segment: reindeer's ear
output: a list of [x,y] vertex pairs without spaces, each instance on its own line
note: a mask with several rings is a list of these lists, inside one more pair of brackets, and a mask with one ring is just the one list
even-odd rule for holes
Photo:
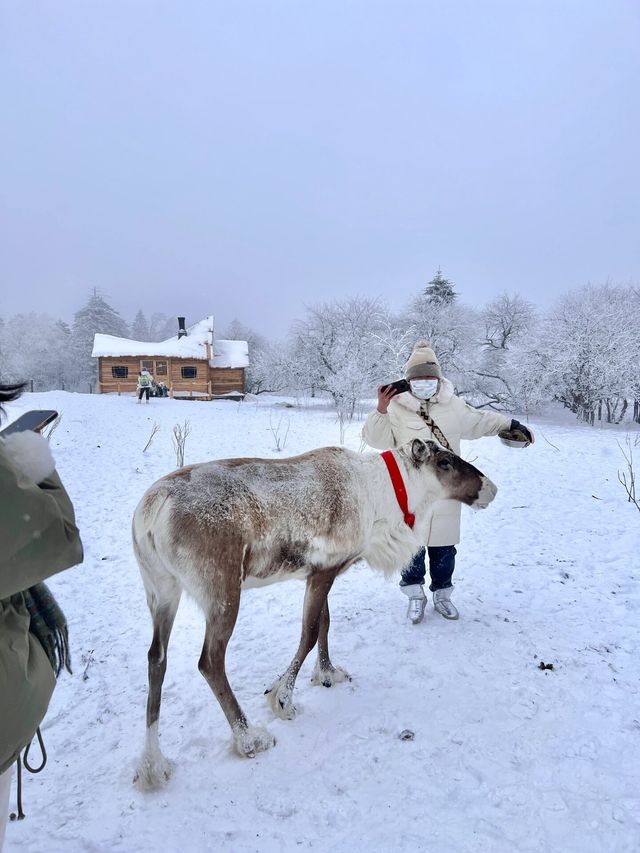
[[430,456],[434,448],[433,442],[424,442],[419,439],[414,439],[411,444],[411,454],[412,458],[416,464],[423,464]]

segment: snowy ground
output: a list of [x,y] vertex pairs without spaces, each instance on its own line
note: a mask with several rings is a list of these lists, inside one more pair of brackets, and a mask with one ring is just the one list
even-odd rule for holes
[[[131,784],[134,760],[142,747],[150,622],[128,535],[132,511],[147,486],[176,465],[170,437],[173,425],[189,418],[186,463],[227,456],[276,456],[272,427],[289,425],[285,455],[340,441],[334,415],[326,408],[281,408],[272,400],[209,403],[159,400],[137,406],[132,398],[51,393],[28,395],[10,408],[11,417],[28,408],[57,408],[64,416],[52,442],[59,469],[76,506],[85,549],[85,563],[50,582],[71,623],[74,675],[61,678],[43,728],[50,761],[44,773],[25,778],[26,821],[8,826],[6,850],[30,853],[144,851],[382,851],[401,850],[620,853],[640,850],[639,566],[640,514],[627,500],[615,474],[623,461],[616,441],[625,433],[544,419],[536,446],[525,451],[507,449],[495,438],[464,445],[463,453],[500,485],[497,499],[485,513],[464,512],[455,597],[462,619],[451,624],[430,611],[422,626],[405,624],[405,600],[395,585],[360,565],[339,580],[331,594],[333,660],[353,674],[353,681],[329,690],[309,684],[313,654],[301,672],[296,695],[299,715],[292,723],[273,718],[262,691],[287,665],[297,644],[304,585],[298,581],[246,592],[228,656],[229,679],[251,721],[266,724],[277,738],[276,748],[249,761],[233,754],[226,720],[196,667],[204,621],[192,602],[183,600],[171,641],[161,717],[161,743],[177,766],[166,790],[155,794],[139,794]],[[358,450],[360,422],[347,428],[346,445]],[[154,421],[162,426],[148,451],[141,453]],[[415,731],[413,742],[398,739],[403,728]],[[539,661],[553,663],[553,671],[540,671]]]

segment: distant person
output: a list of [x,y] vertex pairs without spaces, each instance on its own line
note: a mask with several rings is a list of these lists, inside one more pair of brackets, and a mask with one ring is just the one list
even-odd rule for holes
[[[69,666],[66,619],[42,580],[82,562],[83,551],[72,504],[58,476],[48,442],[35,432],[26,431],[0,437],[0,578],[0,851],[3,845],[7,819],[12,766],[21,752],[31,741],[45,715],[59,672]],[[16,399],[23,389],[23,385],[0,385],[0,413],[4,412],[2,404]]]
[[[416,343],[404,370],[405,378],[409,381],[410,391],[397,394],[395,389],[378,387],[378,408],[368,416],[363,431],[364,441],[373,448],[384,450],[398,447],[416,438],[435,441],[459,455],[461,439],[475,439],[508,431],[525,446],[535,440],[532,431],[512,418],[494,411],[482,411],[472,407],[455,395],[453,385],[443,376],[435,354],[427,341],[421,340]],[[439,501],[434,509],[429,529],[425,534],[425,545],[402,572],[400,587],[409,600],[408,616],[415,625],[422,621],[427,600],[423,588],[426,574],[425,557],[428,551],[431,590],[435,610],[446,619],[457,619],[459,614],[451,599],[456,550],[455,546],[460,540],[461,503],[453,500]]]
[[144,394],[146,398],[144,402],[148,403],[153,382],[151,375],[147,369],[145,367],[140,371],[137,383],[138,395],[138,403],[141,403]]

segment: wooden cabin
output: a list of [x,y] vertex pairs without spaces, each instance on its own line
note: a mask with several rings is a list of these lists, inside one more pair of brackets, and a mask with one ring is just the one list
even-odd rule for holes
[[92,356],[98,359],[98,393],[135,393],[139,374],[146,367],[156,383],[165,384],[171,397],[204,399],[208,400],[227,397],[242,398],[245,392],[245,369],[249,366],[247,341],[214,340],[213,335],[213,317],[208,317],[186,330],[183,318],[178,318],[177,336],[161,342],[143,342],[102,334],[95,334]]

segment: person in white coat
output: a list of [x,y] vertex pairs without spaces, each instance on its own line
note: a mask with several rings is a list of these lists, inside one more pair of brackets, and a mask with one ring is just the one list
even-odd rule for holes
[[[443,377],[439,363],[428,341],[422,340],[416,343],[403,371],[411,389],[400,394],[391,386],[378,387],[378,408],[369,414],[362,433],[364,441],[371,447],[382,450],[396,448],[416,438],[435,441],[459,455],[461,439],[475,439],[485,436],[493,436],[504,431],[518,431],[531,444],[535,437],[530,429],[508,416],[494,411],[477,410],[455,395],[452,383]],[[459,612],[450,600],[453,589],[452,578],[455,565],[456,545],[460,540],[461,503],[447,499],[436,504],[427,530],[423,531],[425,545],[403,571],[400,586],[409,599],[408,616],[415,625],[422,621],[427,600],[423,587],[426,575],[425,556],[429,556],[430,584],[435,610],[447,619],[458,619]]]
[[140,371],[137,382],[138,398],[138,403],[141,403],[143,395],[146,395],[145,402],[149,404],[149,397],[153,384],[153,379],[147,368],[144,368]]

